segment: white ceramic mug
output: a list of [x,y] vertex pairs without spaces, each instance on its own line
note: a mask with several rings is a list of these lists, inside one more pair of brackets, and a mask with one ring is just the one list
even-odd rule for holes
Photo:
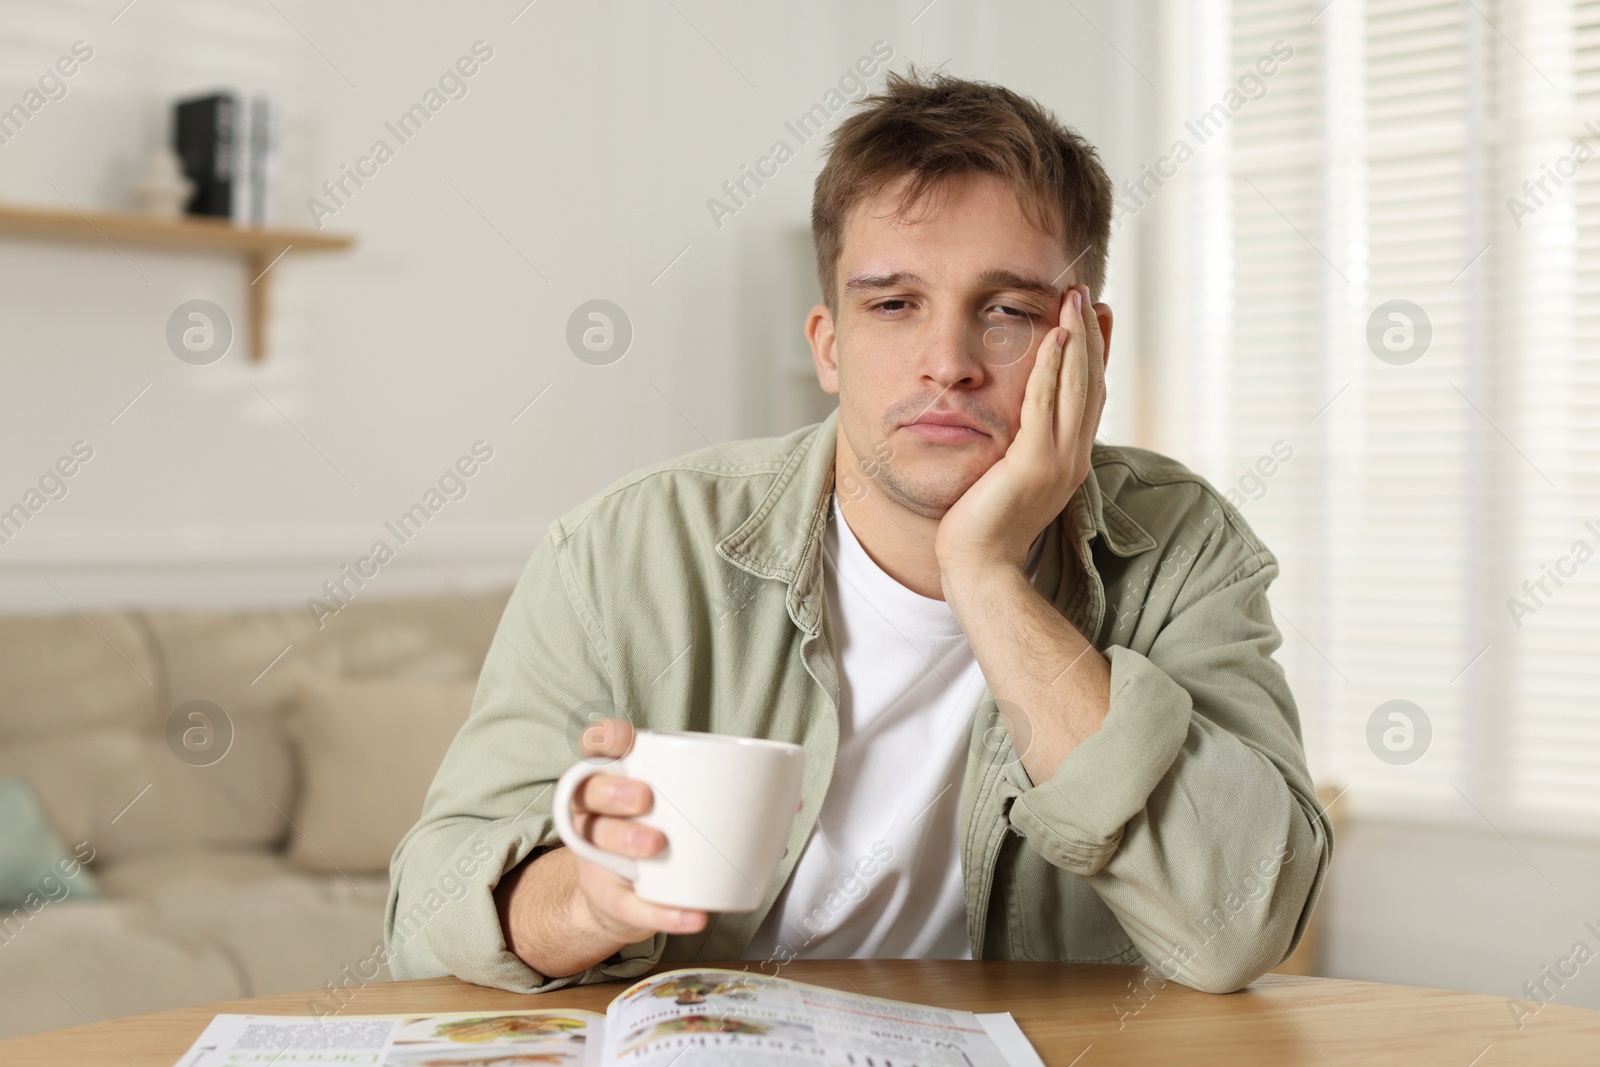
[[[707,733],[635,730],[632,748],[624,757],[601,762],[596,756],[577,762],[559,777],[553,802],[553,817],[560,839],[579,856],[630,880],[641,899],[664,906],[719,912],[748,912],[760,907],[785,851],[801,795],[806,750],[798,744]],[[634,858],[603,850],[581,837],[571,816],[571,801],[582,781],[600,772],[644,781],[654,794],[651,809],[633,820],[661,831],[667,844],[652,857]]]

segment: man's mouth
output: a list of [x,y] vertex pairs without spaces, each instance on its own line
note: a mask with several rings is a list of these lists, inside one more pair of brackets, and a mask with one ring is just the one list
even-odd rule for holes
[[913,421],[904,425],[902,429],[922,439],[944,443],[960,443],[980,440],[989,436],[977,426],[973,420],[957,412],[948,410],[940,411],[929,410],[922,413]]

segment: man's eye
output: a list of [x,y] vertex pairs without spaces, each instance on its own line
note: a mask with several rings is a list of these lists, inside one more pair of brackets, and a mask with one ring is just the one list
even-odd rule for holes
[[874,310],[898,310],[890,305],[896,305],[902,306],[907,303],[902,300],[893,299],[883,301],[874,306]]
[[1035,314],[1026,310],[1004,305],[997,305],[996,309],[1002,312],[1006,313],[1004,317],[1035,319],[1039,317]]

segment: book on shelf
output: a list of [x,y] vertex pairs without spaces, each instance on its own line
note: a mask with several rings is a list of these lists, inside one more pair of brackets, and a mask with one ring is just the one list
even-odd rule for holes
[[180,100],[174,105],[173,142],[186,176],[195,183],[194,193],[186,208],[187,214],[225,218],[238,225],[271,225],[279,170],[279,109],[268,96],[225,91]]
[[696,1067],[700,1065],[835,1065],[855,1067],[1044,1067],[1009,1012],[977,1014],[851,993],[744,970],[685,968],[655,974],[630,985],[609,1002],[605,1013],[559,1008],[367,1015],[341,1013],[313,1016],[218,1014],[176,1067],[215,1067],[250,1062],[292,1064],[361,1063],[384,1067],[441,1067],[447,1065],[559,1064],[574,1067]]
[[251,123],[250,165],[251,182],[250,221],[256,225],[270,226],[277,222],[275,208],[280,162],[279,140],[280,110],[268,96],[257,94],[250,97]]

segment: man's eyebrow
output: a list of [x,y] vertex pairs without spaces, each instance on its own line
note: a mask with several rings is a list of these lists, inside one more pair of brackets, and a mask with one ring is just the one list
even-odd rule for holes
[[922,279],[914,273],[903,271],[898,271],[885,274],[859,274],[852,277],[845,282],[843,289],[846,295],[892,288],[904,285],[922,285]]
[[[1020,273],[1002,268],[992,268],[983,272],[977,279],[979,285],[997,289],[1010,289],[1053,298],[1059,296],[1061,291],[1038,276]],[[922,279],[914,273],[905,270],[882,274],[858,274],[845,281],[843,290],[846,295],[888,289],[906,285],[922,285]]]
[[980,284],[1000,289],[1010,289],[1052,297],[1060,296],[1060,292],[1058,288],[1035,275],[1019,273],[1005,269],[990,269],[982,273],[978,280]]

